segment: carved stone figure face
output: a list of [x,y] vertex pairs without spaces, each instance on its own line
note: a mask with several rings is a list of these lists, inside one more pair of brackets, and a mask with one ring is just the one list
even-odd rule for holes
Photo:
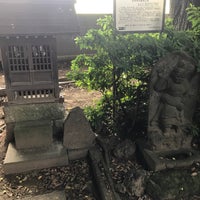
[[178,84],[180,84],[185,80],[186,76],[186,68],[185,64],[187,64],[183,61],[179,62],[177,67],[173,70],[171,76],[174,82]]

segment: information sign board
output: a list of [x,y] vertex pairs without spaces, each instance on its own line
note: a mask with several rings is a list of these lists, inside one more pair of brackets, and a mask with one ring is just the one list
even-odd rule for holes
[[163,27],[165,12],[165,0],[114,0],[114,6],[115,26],[117,31],[122,32],[155,32],[160,31],[164,28]]

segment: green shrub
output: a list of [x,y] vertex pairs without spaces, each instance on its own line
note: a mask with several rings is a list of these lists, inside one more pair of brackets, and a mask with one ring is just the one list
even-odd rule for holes
[[[71,67],[72,71],[68,75],[75,80],[78,86],[84,87],[97,90],[101,92],[103,96],[99,103],[94,107],[89,107],[84,110],[93,127],[98,133],[115,134],[119,134],[124,137],[135,137],[137,133],[145,132],[147,126],[148,94],[148,87],[152,68],[159,58],[170,52],[177,50],[185,51],[196,60],[200,61],[200,47],[199,38],[194,30],[178,32],[174,30],[170,19],[166,21],[166,27],[163,33],[124,34],[120,34],[115,31],[113,24],[113,20],[111,16],[106,16],[102,19],[98,19],[97,23],[100,29],[90,29],[85,36],[76,38],[76,43],[83,49],[89,49],[95,51],[94,55],[79,55],[72,63]],[[191,22],[194,19],[190,17]]]

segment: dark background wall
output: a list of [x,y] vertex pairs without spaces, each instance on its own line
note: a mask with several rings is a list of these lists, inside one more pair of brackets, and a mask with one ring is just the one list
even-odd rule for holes
[[[60,59],[65,58],[72,58],[81,53],[83,53],[83,51],[80,51],[79,47],[75,44],[74,40],[77,36],[82,35],[84,35],[87,31],[88,30],[92,28],[98,28],[97,24],[96,23],[97,19],[102,18],[104,18],[105,14],[77,14],[80,27],[80,33],[74,34],[72,34],[57,36],[57,52],[58,56]],[[89,51],[88,51],[84,51],[84,53],[93,53]]]

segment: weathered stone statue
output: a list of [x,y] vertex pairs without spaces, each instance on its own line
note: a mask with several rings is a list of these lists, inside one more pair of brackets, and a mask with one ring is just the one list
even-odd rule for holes
[[195,61],[190,56],[183,52],[174,52],[161,59],[155,67],[152,73],[152,76],[150,92],[151,96],[150,97],[149,118],[148,131],[148,137],[151,150],[174,150],[182,148],[186,148],[190,146],[191,140],[191,136],[189,136],[189,132],[192,122],[192,117],[194,112],[196,99],[197,95],[198,81],[196,70]]
[[[194,190],[194,186],[199,189],[199,178],[196,173],[192,175],[190,169],[195,168],[195,163],[200,163],[200,151],[192,147],[192,131],[193,117],[196,106],[196,102],[198,97],[199,83],[199,75],[196,68],[196,61],[185,52],[173,52],[160,59],[160,60],[155,66],[152,71],[150,89],[149,115],[148,118],[148,137],[146,141],[139,141],[138,145],[141,157],[149,170],[150,169],[156,172],[149,176],[146,185],[146,192],[155,199],[180,199],[200,193]],[[183,186],[180,193],[180,185]],[[161,171],[158,173],[155,171]]]

